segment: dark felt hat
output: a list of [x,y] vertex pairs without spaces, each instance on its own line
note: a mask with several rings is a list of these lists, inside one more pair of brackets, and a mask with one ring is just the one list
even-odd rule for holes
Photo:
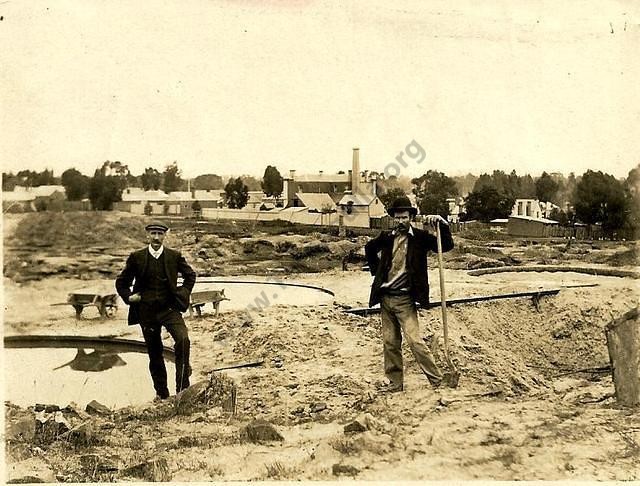
[[167,232],[169,228],[163,223],[158,221],[153,221],[145,226],[145,230],[147,231],[151,231],[155,230],[158,231]]
[[409,198],[405,196],[401,196],[394,200],[387,209],[388,214],[393,217],[397,211],[408,211],[413,216],[417,215],[417,208],[413,207]]

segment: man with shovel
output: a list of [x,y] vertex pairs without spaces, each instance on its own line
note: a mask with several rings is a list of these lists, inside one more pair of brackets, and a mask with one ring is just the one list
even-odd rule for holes
[[[403,390],[403,364],[401,344],[403,334],[417,362],[432,386],[437,387],[444,382],[452,383],[449,375],[443,374],[435,362],[431,352],[422,339],[419,330],[416,302],[423,306],[427,306],[429,302],[429,288],[427,268],[427,251],[438,252],[438,238],[426,231],[413,227],[411,222],[418,212],[407,197],[400,197],[391,204],[387,211],[394,220],[395,229],[390,232],[386,230],[366,244],[365,251],[371,273],[374,277],[370,297],[369,306],[379,303],[381,307],[384,363],[385,374],[389,381],[387,392],[398,392]],[[441,251],[450,251],[454,246],[448,224],[440,215],[428,215],[424,217],[425,223],[435,230],[439,230],[441,237]]]

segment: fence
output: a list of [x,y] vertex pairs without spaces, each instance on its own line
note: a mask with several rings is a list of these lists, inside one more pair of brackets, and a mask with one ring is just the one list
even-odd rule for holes
[[577,240],[612,240],[616,241],[629,240],[636,240],[638,236],[637,232],[630,228],[620,229],[613,231],[604,231],[601,226],[577,226],[573,227],[561,226],[555,226],[550,229],[549,236],[568,239],[573,238]]
[[320,213],[310,212],[305,208],[291,208],[283,210],[275,210],[267,211],[236,209],[215,208],[202,208],[202,217],[211,220],[231,220],[254,221],[274,221],[279,220],[293,223],[324,226],[338,226],[338,213]]

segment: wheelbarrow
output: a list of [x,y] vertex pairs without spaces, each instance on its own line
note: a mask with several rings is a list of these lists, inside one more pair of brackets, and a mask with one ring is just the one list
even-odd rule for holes
[[115,318],[118,309],[117,300],[117,294],[108,293],[110,294],[95,293],[88,291],[73,292],[68,294],[67,302],[63,303],[51,304],[54,305],[70,305],[75,309],[77,319],[82,319],[82,312],[85,307],[92,306],[97,307],[101,319],[110,318]]

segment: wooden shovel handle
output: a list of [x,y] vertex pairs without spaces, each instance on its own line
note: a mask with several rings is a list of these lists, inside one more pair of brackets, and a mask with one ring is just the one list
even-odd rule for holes
[[438,256],[439,274],[441,301],[442,316],[444,340],[444,352],[447,363],[450,363],[449,351],[448,332],[446,298],[444,272],[440,226],[440,222],[436,222],[436,232]]

